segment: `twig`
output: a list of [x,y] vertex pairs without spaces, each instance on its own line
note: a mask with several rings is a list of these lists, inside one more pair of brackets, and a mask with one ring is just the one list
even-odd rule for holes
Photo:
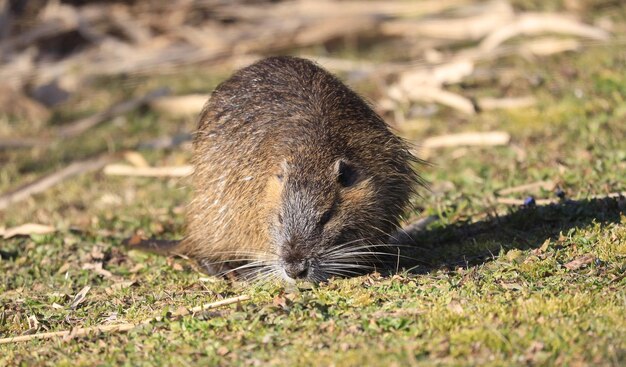
[[114,117],[127,113],[157,98],[167,95],[169,92],[167,88],[160,88],[150,92],[146,95],[116,104],[105,110],[83,119],[73,122],[68,125],[64,126],[57,131],[57,135],[61,138],[67,138],[74,137],[99,124]]
[[6,229],[0,227],[0,236],[4,237],[5,239],[20,235],[43,234],[54,233],[57,229],[52,226],[34,223],[27,223],[18,226]]
[[[125,332],[133,329],[138,326],[151,323],[160,317],[152,317],[137,323],[128,323],[113,325],[108,325],[74,329],[55,332],[50,332],[28,335],[19,336],[4,338],[0,339],[0,344],[4,344],[34,340],[49,339],[57,337],[81,337],[96,333],[109,332]],[[193,314],[227,305],[249,300],[251,296],[245,295],[226,299],[206,304],[188,309],[184,308],[172,314],[171,317],[175,319],[189,314]]]
[[393,100],[400,101],[408,99],[412,101],[433,102],[442,104],[456,109],[467,114],[471,115],[476,113],[476,107],[472,101],[467,98],[455,93],[444,90],[436,86],[422,85],[417,85],[409,89],[396,85],[389,88],[388,94]]
[[607,32],[601,29],[587,25],[557,14],[526,13],[519,16],[517,20],[504,27],[500,27],[496,29],[481,42],[480,47],[483,51],[488,52],[492,51],[509,39],[519,35],[533,35],[550,32],[573,35],[583,37],[599,40],[606,40],[610,37]]
[[495,192],[499,195],[508,195],[514,193],[522,192],[527,191],[533,191],[538,189],[551,190],[554,188],[556,182],[549,180],[545,181],[539,181],[525,184],[513,187],[502,189]]
[[471,13],[466,16],[458,18],[454,17],[426,17],[414,19],[392,19],[383,23],[381,27],[381,32],[386,35],[392,36],[419,37],[430,37],[440,39],[458,40],[463,41],[468,40],[478,40],[494,30],[508,24],[515,16],[513,8],[508,2],[502,1],[493,1],[477,6],[475,5],[459,9],[469,10]]
[[[250,296],[246,295],[242,295],[237,297],[226,299],[219,301],[194,307],[192,309],[188,310],[193,314],[222,306],[240,302],[245,301],[250,299]],[[178,317],[186,315],[186,313],[177,313],[173,314]]]
[[115,157],[110,154],[104,154],[99,157],[72,163],[68,166],[60,170],[40,178],[13,191],[0,195],[0,210],[6,209],[9,205],[26,199],[34,194],[42,192],[64,180],[73,176],[97,170],[112,162]]
[[6,344],[16,342],[21,342],[38,339],[50,339],[56,337],[65,337],[71,334],[76,337],[98,332],[124,332],[132,329],[138,325],[134,324],[125,323],[127,324],[108,325],[70,330],[55,332],[50,332],[19,336],[4,338],[0,339],[0,344]]
[[427,148],[454,147],[457,146],[495,146],[508,144],[510,140],[510,133],[499,131],[495,131],[493,132],[473,132],[445,135],[432,137],[427,139],[422,143],[422,147]]
[[381,0],[368,2],[366,7],[361,1],[343,1],[339,2],[326,0],[304,0],[296,2],[281,2],[274,6],[269,7],[264,4],[254,6],[242,6],[236,3],[219,11],[222,16],[235,16],[239,19],[255,20],[260,19],[266,19],[272,21],[306,16],[315,19],[331,17],[341,19],[348,17],[370,17],[387,18],[401,15],[405,17],[414,16],[422,16],[439,12],[468,2],[467,0],[423,1],[416,2]]
[[539,39],[534,39],[520,44],[517,48],[519,53],[525,56],[545,56],[564,52],[577,50],[581,47],[581,43],[574,39],[561,39],[550,37]]
[[137,167],[121,164],[109,164],[104,169],[104,174],[109,175],[134,176],[139,177],[184,177],[190,175],[193,171],[193,167],[190,165],[162,167]]

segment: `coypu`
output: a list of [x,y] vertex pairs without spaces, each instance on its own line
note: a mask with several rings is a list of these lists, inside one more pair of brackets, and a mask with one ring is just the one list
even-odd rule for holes
[[[411,166],[415,161],[403,140],[394,135],[386,124],[361,98],[338,79],[311,61],[293,57],[270,57],[241,69],[217,87],[202,110],[194,143],[194,172],[192,178],[195,194],[188,208],[187,236],[179,243],[163,241],[161,251],[182,253],[197,260],[209,274],[225,273],[231,268],[245,274],[247,268],[256,278],[279,277],[289,280],[299,278],[314,282],[324,281],[332,276],[350,276],[372,268],[371,263],[386,245],[390,234],[397,229],[400,217],[408,207],[410,195],[421,180]],[[144,247],[150,247],[158,241],[143,241]]]

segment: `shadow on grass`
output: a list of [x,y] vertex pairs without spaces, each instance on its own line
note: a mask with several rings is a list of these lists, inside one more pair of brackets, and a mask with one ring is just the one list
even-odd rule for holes
[[477,265],[493,260],[501,250],[507,251],[513,249],[527,250],[540,247],[546,239],[557,239],[560,233],[566,235],[572,229],[584,228],[597,223],[601,225],[620,222],[620,215],[626,214],[626,206],[623,198],[608,198],[574,201],[535,207],[522,207],[506,215],[472,223],[457,223],[435,228],[409,231],[400,241],[400,254],[404,256],[398,266],[419,273],[427,272],[439,268]]

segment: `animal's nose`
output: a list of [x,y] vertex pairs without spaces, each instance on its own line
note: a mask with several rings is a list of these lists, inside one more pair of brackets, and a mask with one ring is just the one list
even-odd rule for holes
[[284,265],[284,269],[286,273],[290,278],[295,279],[300,279],[304,278],[308,275],[309,267],[309,263],[305,260],[300,260],[302,261],[290,262]]

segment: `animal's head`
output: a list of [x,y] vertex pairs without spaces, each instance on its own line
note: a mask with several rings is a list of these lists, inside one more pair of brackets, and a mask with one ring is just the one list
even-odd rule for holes
[[408,161],[404,162],[400,170],[390,162],[380,162],[373,164],[368,159],[383,159],[379,156],[365,157],[361,160],[330,154],[325,157],[317,151],[315,156],[300,154],[287,158],[280,163],[275,175],[270,178],[270,190],[274,196],[275,208],[270,215],[269,230],[272,251],[277,257],[277,264],[283,277],[288,280],[297,279],[319,282],[334,276],[352,276],[373,269],[373,265],[387,255],[385,245],[398,223],[399,217],[406,208],[414,177]]

